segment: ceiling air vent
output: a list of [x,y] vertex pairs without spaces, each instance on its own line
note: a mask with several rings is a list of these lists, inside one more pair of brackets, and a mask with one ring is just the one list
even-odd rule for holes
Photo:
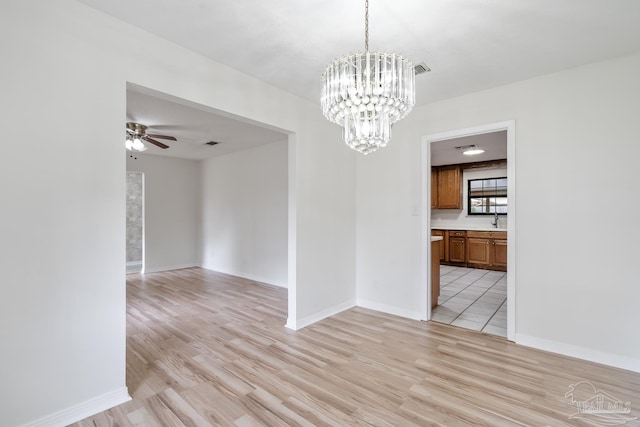
[[423,62],[420,63],[414,66],[415,75],[419,75],[430,71],[432,70]]
[[215,141],[214,141],[211,141],[207,142],[203,145],[215,146],[216,145],[220,143]]

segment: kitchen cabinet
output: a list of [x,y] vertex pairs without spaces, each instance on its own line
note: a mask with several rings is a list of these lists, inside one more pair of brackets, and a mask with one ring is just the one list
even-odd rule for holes
[[493,270],[506,271],[507,265],[507,233],[502,231],[467,231],[467,266],[475,268],[487,268]]
[[432,210],[437,208],[438,186],[438,176],[437,169],[433,167],[431,169],[431,206]]
[[440,264],[504,271],[507,271],[507,233],[503,231],[446,230],[438,229],[434,229],[431,233],[432,236],[441,236],[445,239],[439,242],[440,258]]
[[439,255],[439,259],[441,263],[445,262],[448,260],[446,256],[446,242],[445,231],[443,230],[432,230],[431,236],[432,235],[433,236],[442,237],[444,239],[434,242],[438,244]]
[[472,265],[476,268],[486,268],[491,265],[490,256],[492,239],[473,237],[467,237],[467,264]]
[[460,166],[445,166],[443,167],[432,167],[432,173],[431,177],[432,181],[432,187],[431,207],[434,209],[462,209],[462,172]]
[[[505,271],[507,270],[507,242],[506,238],[505,239],[494,239],[493,250],[493,260],[492,265],[496,270]],[[506,234],[505,232],[505,238]]]
[[458,230],[454,231],[452,230],[447,232],[448,238],[448,263],[455,265],[464,265],[466,262],[466,252],[465,248],[466,244],[466,231],[460,231]]
[[437,241],[431,241],[432,249],[432,257],[431,261],[432,265],[431,274],[431,307],[433,308],[437,306],[440,293],[440,244],[443,240]]

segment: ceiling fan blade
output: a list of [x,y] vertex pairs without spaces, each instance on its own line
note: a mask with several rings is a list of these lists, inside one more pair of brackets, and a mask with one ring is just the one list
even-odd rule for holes
[[147,133],[146,135],[149,137],[162,139],[166,139],[174,141],[177,141],[176,137],[163,135],[151,134]]
[[169,148],[169,146],[163,143],[153,139],[146,135],[147,136],[143,136],[142,139],[163,149]]

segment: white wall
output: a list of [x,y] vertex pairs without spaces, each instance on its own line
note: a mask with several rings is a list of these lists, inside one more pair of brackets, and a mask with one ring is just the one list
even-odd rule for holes
[[289,281],[295,290],[289,324],[295,327],[300,321],[355,300],[355,201],[354,154],[340,142],[339,129],[323,118],[319,107],[70,0],[9,0],[0,2],[0,50],[3,56],[0,71],[0,119],[5,143],[0,156],[0,191],[3,207],[0,211],[0,269],[2,273],[0,308],[0,425],[18,425],[43,417],[46,425],[65,424],[125,400],[125,158],[122,143],[127,81],[296,134],[291,192],[295,205],[295,277]]
[[[461,210],[453,209],[433,209],[431,212],[431,227],[451,227],[488,228],[492,228],[493,216],[472,215],[468,215],[468,180],[501,177],[507,177],[507,168],[484,168],[482,169],[464,169],[462,178],[463,194],[463,207]],[[507,216],[500,215],[498,223],[500,228],[507,228]]]
[[202,240],[202,267],[283,287],[287,287],[287,241],[288,223],[287,219],[288,187],[287,183],[288,157],[287,140],[209,159],[203,162],[202,177],[202,219],[203,223]]
[[127,156],[127,171],[144,172],[144,194],[145,198],[144,211],[144,237],[145,241],[144,262],[145,273],[195,266],[199,264],[198,250],[200,211],[200,161],[156,156],[142,153],[137,155],[137,160]]
[[637,119],[640,94],[640,54],[635,54],[416,108],[411,115],[396,125],[391,144],[378,154],[357,158],[357,267],[358,299],[385,306],[391,311],[419,317],[421,292],[420,207],[421,136],[514,119],[516,123],[516,312],[516,341],[640,371],[640,340],[636,339],[640,315],[637,305],[640,295],[635,265],[640,225],[638,218],[637,183],[640,179]]

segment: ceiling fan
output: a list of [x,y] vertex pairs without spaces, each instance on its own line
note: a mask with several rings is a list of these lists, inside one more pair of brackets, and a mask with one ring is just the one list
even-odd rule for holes
[[126,136],[125,147],[130,151],[137,151],[141,152],[146,150],[147,148],[141,141],[145,141],[154,145],[162,149],[167,149],[169,146],[155,139],[164,139],[173,141],[177,141],[176,137],[156,134],[150,134],[146,132],[148,126],[133,122],[128,122],[126,125]]

